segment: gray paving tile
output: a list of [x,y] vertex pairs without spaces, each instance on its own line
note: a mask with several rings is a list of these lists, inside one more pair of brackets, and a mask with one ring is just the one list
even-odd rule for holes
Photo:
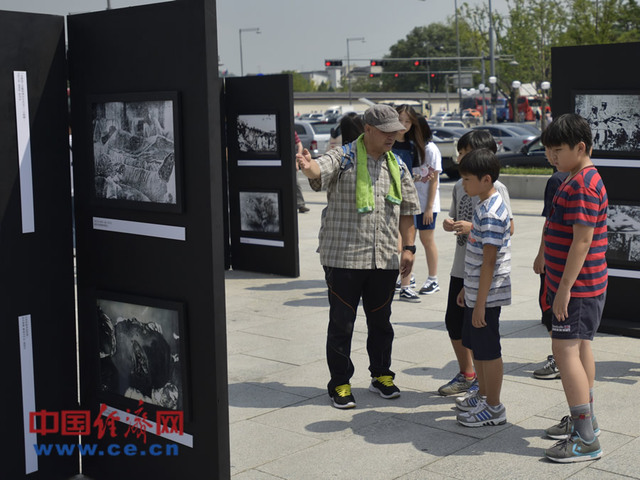
[[269,463],[276,459],[290,456],[319,443],[317,439],[307,436],[296,434],[282,430],[266,427],[258,423],[248,420],[235,423],[230,425],[231,469],[232,475]]
[[[316,479],[339,478],[345,475],[355,478],[370,478],[391,479],[412,471],[458,449],[461,444],[469,444],[472,440],[446,432],[442,432],[420,425],[403,421],[396,418],[389,418],[354,430],[352,435],[343,437],[331,442],[324,442],[306,450],[263,466],[261,470],[284,478],[312,480]],[[330,457],[331,461],[324,460]]]

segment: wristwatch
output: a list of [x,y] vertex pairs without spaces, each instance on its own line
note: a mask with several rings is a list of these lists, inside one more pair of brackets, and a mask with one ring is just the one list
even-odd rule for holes
[[414,245],[405,245],[404,247],[403,245],[403,250],[407,250],[411,252],[411,253],[415,255],[416,251],[416,246]]

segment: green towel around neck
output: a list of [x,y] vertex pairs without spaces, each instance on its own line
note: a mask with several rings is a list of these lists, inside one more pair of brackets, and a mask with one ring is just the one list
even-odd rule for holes
[[[367,154],[364,142],[364,133],[357,138],[356,186],[356,205],[358,213],[364,213],[373,211],[375,206],[372,184],[367,165]],[[400,173],[399,166],[394,154],[390,150],[386,154],[387,163],[391,178],[389,191],[385,199],[391,203],[399,205],[402,200]]]

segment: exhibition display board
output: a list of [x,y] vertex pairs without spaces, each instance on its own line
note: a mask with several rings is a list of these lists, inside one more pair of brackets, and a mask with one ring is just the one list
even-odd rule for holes
[[553,90],[553,117],[569,112],[578,113],[590,123],[594,137],[592,160],[598,169],[606,187],[609,199],[607,260],[609,268],[609,283],[605,308],[600,331],[605,332],[640,337],[640,320],[631,300],[640,290],[640,183],[640,122],[637,117],[640,109],[640,66],[631,60],[640,56],[640,43],[618,44],[552,48]]
[[[78,442],[77,435],[62,431],[62,425],[53,423],[63,412],[78,409],[77,394],[72,224],[66,79],[64,17],[0,11],[0,219],[0,319],[3,333],[0,337],[0,361],[4,365],[2,397],[2,431],[7,441],[3,442],[1,477],[8,479],[34,479],[67,478],[78,471],[78,456],[37,455],[36,448],[62,444],[73,448]],[[40,414],[48,412],[46,420]]]
[[105,454],[83,456],[83,473],[95,480],[154,478],[229,478],[229,457],[224,278],[223,193],[220,101],[221,83],[218,77],[215,2],[211,0],[188,0],[68,16],[69,68],[74,157],[81,408],[90,412],[92,427],[82,444],[94,445]]
[[277,274],[294,277],[299,276],[299,263],[294,140],[294,133],[292,129],[293,103],[292,79],[289,74],[251,77],[230,78],[225,81],[225,106],[228,155],[231,264],[234,269]]

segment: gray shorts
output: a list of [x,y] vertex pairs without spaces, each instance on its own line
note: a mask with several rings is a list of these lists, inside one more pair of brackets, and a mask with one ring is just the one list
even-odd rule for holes
[[[606,292],[596,297],[571,297],[568,307],[568,318],[562,322],[558,321],[554,314],[552,317],[552,338],[563,339],[576,339],[593,340],[596,332],[600,324],[605,303],[606,297]],[[548,303],[552,306],[556,293],[548,291]]]

